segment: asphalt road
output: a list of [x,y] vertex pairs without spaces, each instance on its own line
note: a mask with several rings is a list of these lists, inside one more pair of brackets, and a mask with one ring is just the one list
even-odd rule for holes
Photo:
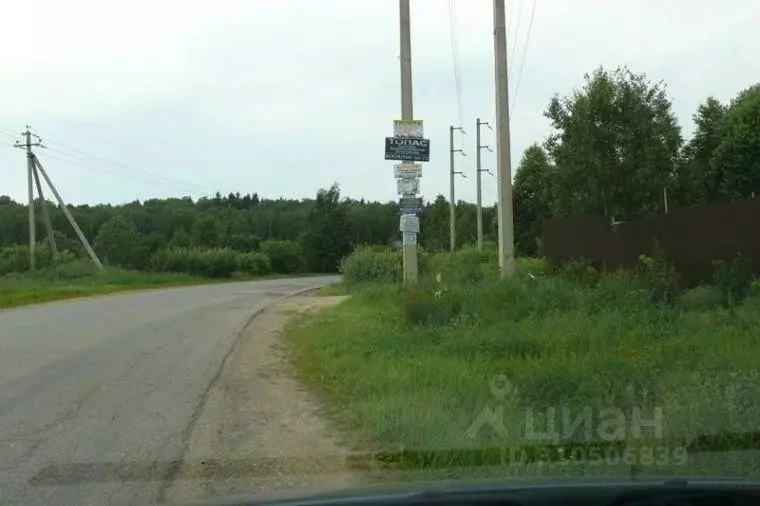
[[332,277],[313,277],[178,288],[66,301],[0,311],[0,504],[153,504],[161,498],[166,482],[182,455],[194,419],[208,389],[240,331],[255,312],[278,298],[338,280]]

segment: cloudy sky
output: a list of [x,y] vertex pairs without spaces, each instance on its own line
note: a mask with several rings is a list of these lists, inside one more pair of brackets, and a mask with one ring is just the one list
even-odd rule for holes
[[[144,198],[252,191],[267,197],[306,197],[337,180],[347,196],[381,200],[396,199],[392,163],[383,159],[383,140],[400,114],[398,42],[398,0],[39,0],[35,2],[3,2],[0,27],[0,192],[19,200],[26,198],[25,159],[21,150],[11,148],[16,135],[29,123],[48,148],[38,155],[64,197],[71,202],[124,202]],[[543,111],[552,94],[571,92],[594,67],[625,64],[655,80],[666,80],[686,137],[692,133],[691,113],[709,93],[725,101],[760,78],[760,38],[757,34],[760,11],[758,0],[508,0],[511,71],[513,167],[517,166],[523,149],[550,133]],[[448,126],[460,122],[454,75],[448,0],[411,0],[415,118],[423,119],[432,147],[431,162],[424,165],[421,191],[427,199],[448,191]],[[494,122],[492,0],[455,0],[461,81],[461,109],[466,135],[456,138],[469,157],[456,160],[471,178],[458,180],[458,198],[474,201],[475,117]],[[484,177],[484,200],[495,200],[495,179]],[[494,168],[496,157],[486,151],[483,165]],[[484,130],[484,143],[493,143],[493,132]],[[535,2],[535,18],[527,35]]]

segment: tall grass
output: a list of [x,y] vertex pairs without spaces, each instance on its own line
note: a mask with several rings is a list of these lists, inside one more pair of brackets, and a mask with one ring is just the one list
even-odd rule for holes
[[[618,444],[643,446],[629,426],[635,411],[649,420],[662,411],[662,434],[644,431],[649,445],[671,452],[638,472],[673,474],[749,474],[760,471],[760,461],[704,459],[692,454],[685,463],[679,452],[698,436],[757,431],[760,420],[760,294],[748,289],[748,297],[732,308],[723,308],[721,294],[708,287],[680,294],[668,268],[645,260],[639,270],[598,273],[576,266],[555,273],[539,260],[522,262],[517,276],[506,282],[496,278],[493,261],[469,250],[446,258],[431,256],[429,274],[415,289],[403,291],[397,283],[366,284],[345,303],[290,325],[285,334],[302,375],[326,398],[334,420],[344,426],[355,445],[392,453],[393,469],[415,470],[415,476],[485,476],[491,474],[587,474],[630,472],[630,466],[606,462],[606,470],[583,461],[574,466],[499,466],[487,458],[488,449],[520,446],[533,448],[545,444],[609,443],[600,429],[605,408],[620,410],[626,425]],[[564,409],[573,419],[590,409],[592,432],[563,430],[561,419]],[[531,433],[531,427],[546,435],[555,426],[557,438],[542,439]],[[476,427],[484,412],[489,423]],[[554,425],[550,423],[552,408],[557,416]]]

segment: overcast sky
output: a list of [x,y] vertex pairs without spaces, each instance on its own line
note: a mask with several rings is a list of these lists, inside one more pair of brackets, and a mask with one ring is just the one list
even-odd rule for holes
[[[95,1],[41,0],[34,2],[3,2],[0,29],[0,192],[21,200],[26,196],[25,159],[21,150],[11,148],[15,134],[29,124],[50,148],[37,153],[65,199],[72,203],[121,202],[157,197],[252,191],[266,197],[311,197],[317,189],[339,181],[345,195],[385,201],[396,199],[392,162],[383,160],[383,139],[392,133],[392,120],[399,117],[398,0],[99,0]],[[510,95],[517,94],[511,120],[514,168],[525,148],[549,134],[549,124],[542,114],[552,94],[571,92],[594,67],[625,64],[655,80],[665,80],[686,137],[693,131],[691,115],[709,93],[724,101],[760,79],[760,2],[754,0],[508,0],[509,49],[512,60]],[[424,164],[420,191],[427,199],[448,191],[448,126],[459,123],[447,0],[411,0],[415,118],[424,120],[425,135],[431,139],[431,162]],[[457,199],[474,200],[475,118],[494,122],[493,25],[491,0],[456,0],[463,112],[465,157],[456,159],[469,178],[457,180]],[[492,203],[495,197],[495,178],[484,176],[484,199]],[[495,167],[495,155],[484,152],[484,166]],[[529,21],[536,1],[535,17],[526,50]],[[493,143],[493,132],[484,130],[483,143]]]

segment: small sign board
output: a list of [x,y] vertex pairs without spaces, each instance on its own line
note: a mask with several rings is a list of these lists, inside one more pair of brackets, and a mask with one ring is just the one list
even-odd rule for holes
[[416,246],[417,244],[417,234],[412,232],[406,232],[402,233],[402,244],[405,246]]
[[403,179],[397,179],[397,193],[400,195],[416,195],[419,191],[419,179],[401,178]]
[[420,221],[418,217],[414,215],[401,215],[400,220],[400,231],[405,233],[407,232],[416,233],[420,233]]
[[408,138],[386,137],[385,142],[385,160],[415,161],[429,161],[430,155],[430,140],[421,138]]
[[419,138],[423,137],[423,120],[394,120],[393,125],[393,129],[394,137],[406,137]]
[[422,165],[417,163],[409,163],[405,164],[403,163],[394,165],[394,177],[399,178],[418,178],[422,177]]
[[404,214],[417,216],[421,215],[423,208],[422,201],[422,197],[403,197],[399,199],[399,210],[400,214],[404,215]]

